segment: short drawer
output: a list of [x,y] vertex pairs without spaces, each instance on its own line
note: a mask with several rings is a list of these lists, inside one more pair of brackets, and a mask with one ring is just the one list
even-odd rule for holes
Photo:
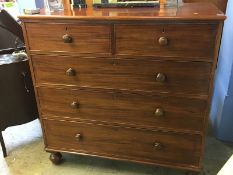
[[198,135],[194,135],[178,134],[166,132],[158,132],[146,130],[140,130],[127,128],[123,128],[111,126],[98,125],[63,121],[43,120],[43,126],[45,130],[46,147],[49,149],[75,152],[108,157],[113,157],[122,159],[152,163],[166,164],[181,165],[188,165],[196,167],[199,166],[200,153],[201,149],[201,137]]
[[216,25],[194,24],[158,24],[156,25],[116,25],[116,52],[118,55],[153,56],[162,56],[167,57],[171,56],[174,60],[176,56],[177,57],[183,57],[188,60],[195,60],[196,56],[199,59],[206,60],[213,59],[215,40],[217,28]]
[[132,94],[120,92],[116,93],[107,91],[96,91],[84,89],[58,89],[43,87],[38,88],[38,93],[42,117],[50,118],[55,116],[59,117],[68,117],[71,119],[78,119],[92,121],[100,121],[106,123],[125,124],[134,127],[157,129],[168,129],[176,131],[197,132],[202,132],[204,125],[204,110],[206,106],[206,102],[202,100],[184,98],[166,97],[151,95]]
[[141,91],[146,91],[164,93],[192,94],[199,95],[207,95],[209,88],[209,80],[211,69],[211,63],[195,62],[186,62],[164,61],[143,60],[137,59],[118,59],[94,58],[64,57],[32,56],[35,76],[37,84],[49,83],[52,84],[60,84],[73,85],[81,87],[94,87],[111,89],[125,89]]
[[28,43],[29,43],[29,50],[34,51],[58,52],[62,52],[77,53],[77,54],[84,53],[84,54],[89,53],[96,53],[107,54],[111,53],[111,27],[108,25],[92,25],[70,24],[59,24],[53,23],[55,24],[39,23],[26,23],[25,25],[26,27]]

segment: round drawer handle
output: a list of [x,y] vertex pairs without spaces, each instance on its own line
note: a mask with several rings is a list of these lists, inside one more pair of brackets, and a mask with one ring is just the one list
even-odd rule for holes
[[70,106],[70,107],[74,109],[78,109],[79,107],[79,103],[75,101],[71,103]]
[[164,116],[164,110],[161,108],[157,108],[154,113],[155,116],[160,117]]
[[163,143],[157,142],[154,143],[154,148],[159,150],[162,149],[163,145],[161,144]]
[[82,137],[83,136],[79,133],[75,135],[75,139],[78,141],[81,141]]
[[167,46],[168,44],[168,38],[164,37],[160,37],[158,41],[159,43],[159,45],[163,46]]
[[72,39],[73,40],[71,36],[67,34],[65,34],[65,36],[64,34],[62,38],[64,42],[65,43],[72,43]]
[[76,71],[74,69],[70,68],[68,70],[67,68],[66,74],[69,76],[75,76],[76,75]]
[[166,79],[166,75],[162,73],[157,73],[156,76],[156,81],[159,82],[165,82]]

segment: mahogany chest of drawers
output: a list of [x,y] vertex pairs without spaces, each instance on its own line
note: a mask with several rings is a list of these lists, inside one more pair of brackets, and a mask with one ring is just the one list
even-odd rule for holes
[[[225,17],[217,8],[210,4],[200,4],[183,4],[176,8],[164,9],[164,13],[159,15],[160,10],[155,8],[139,9],[89,9],[65,11],[64,14],[55,13],[51,15],[21,16],[30,62],[44,136],[45,150],[52,153],[50,159],[57,164],[61,158],[60,152],[66,152],[111,158],[184,169],[194,171],[200,171],[202,166],[203,150],[214,76],[223,21]],[[72,12],[73,16],[68,13]]]

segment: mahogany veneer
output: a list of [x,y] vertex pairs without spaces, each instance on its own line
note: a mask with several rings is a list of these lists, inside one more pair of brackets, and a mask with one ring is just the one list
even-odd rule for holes
[[[27,33],[30,50],[55,51],[63,52],[88,53],[110,53],[111,51],[110,25],[87,25],[65,24],[58,24],[54,23],[50,24],[45,22],[46,23],[26,23],[25,26],[30,29]],[[72,38],[72,42],[68,44],[61,41],[63,34],[69,34]],[[37,29],[40,28],[40,30]]]
[[[54,116],[67,116],[71,120],[100,121],[104,123],[125,124],[134,127],[150,128],[155,129],[160,128],[164,128],[175,131],[179,130],[183,132],[193,133],[195,132],[199,133],[202,132],[204,126],[200,123],[203,123],[203,111],[206,106],[205,100],[176,97],[170,98],[166,96],[153,95],[149,94],[128,93],[124,92],[118,93],[111,90],[110,91],[90,90],[85,88],[83,89],[72,89],[56,88],[56,89],[45,87],[40,87],[38,90],[38,94],[40,101],[40,105],[42,113],[42,118],[54,118]],[[162,109],[162,114],[156,114],[156,110]],[[71,104],[75,102],[79,105],[72,108]]]
[[201,149],[201,138],[197,135],[187,135],[156,131],[158,132],[151,131],[128,128],[113,126],[108,126],[85,123],[81,123],[47,120],[43,120],[43,125],[47,133],[46,133],[48,148],[56,150],[72,151],[102,156],[126,159],[145,162],[170,164],[186,166],[191,164],[198,167],[199,161],[199,157]]
[[[47,84],[67,84],[80,87],[96,87],[108,89],[123,89],[154,92],[165,93],[170,93],[204,95],[208,94],[209,77],[211,70],[211,63],[192,62],[163,61],[161,57],[159,60],[149,59],[148,60],[142,59],[132,59],[98,58],[67,57],[53,56],[41,56],[43,55],[35,56],[33,55],[31,58],[34,64],[34,68],[35,78],[38,85]],[[156,80],[159,72],[167,76],[163,82]],[[75,74],[71,76],[67,76],[66,71],[70,69],[74,71]],[[50,64],[52,60],[53,64]]]
[[[197,57],[200,59],[206,60],[213,57],[213,53],[215,37],[217,31],[216,24],[181,24],[167,24],[161,23],[154,25],[144,25],[146,24],[138,25],[116,25],[116,55],[139,55],[148,56],[181,57],[187,57],[188,60],[190,56],[191,57]],[[158,41],[160,37],[164,37],[168,38],[168,44],[164,46],[161,46]]]
[[66,7],[64,12],[56,12],[49,15],[44,14],[32,16],[20,16],[23,22],[24,34],[27,44],[27,51],[30,56],[30,62],[44,136],[45,147],[46,151],[52,152],[50,158],[53,163],[58,164],[62,158],[60,152],[75,153],[131,161],[195,171],[201,171],[206,128],[208,121],[208,114],[213,86],[214,74],[216,66],[223,21],[225,17],[214,5],[206,3],[193,3],[184,4],[180,3],[177,7],[171,7],[163,9],[156,8],[104,9],[94,9],[90,7],[80,10],[72,10]]

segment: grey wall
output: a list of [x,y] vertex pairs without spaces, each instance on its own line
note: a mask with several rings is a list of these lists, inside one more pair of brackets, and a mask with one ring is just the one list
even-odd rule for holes
[[43,8],[44,6],[44,0],[35,0],[36,6],[38,8]]
[[216,74],[216,78],[214,92],[213,96],[211,112],[210,114],[212,123],[215,129],[216,137],[222,140],[229,141],[233,142],[233,0],[228,1],[226,16],[227,14],[227,19],[224,24],[223,32],[220,51],[219,56],[219,60],[217,69]]

